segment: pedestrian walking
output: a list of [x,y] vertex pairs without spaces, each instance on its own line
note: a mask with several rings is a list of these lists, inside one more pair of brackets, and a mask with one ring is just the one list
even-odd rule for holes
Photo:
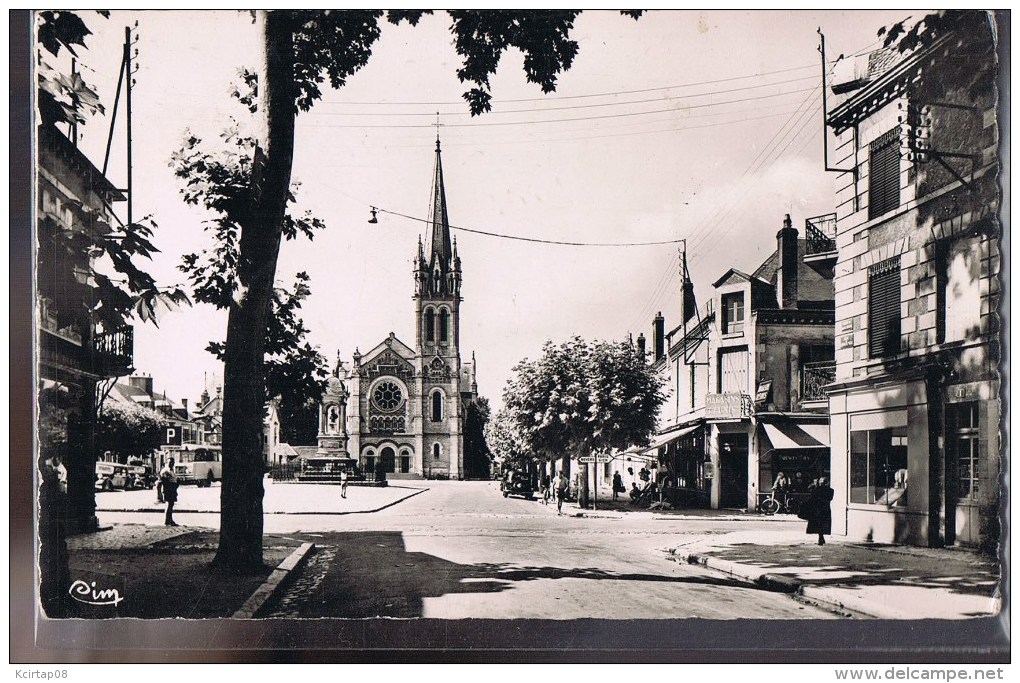
[[169,458],[166,465],[160,472],[159,478],[162,485],[163,497],[166,503],[165,521],[164,522],[165,526],[180,526],[173,519],[173,511],[175,503],[177,499],[178,481],[174,471],[175,462],[173,458]]
[[551,484],[548,474],[543,472],[540,479],[540,492],[544,505],[547,505],[551,494],[550,490]]
[[341,485],[341,498],[346,498],[346,494],[348,485],[348,479],[349,475],[346,469],[341,471],[340,479]]
[[612,484],[613,492],[613,499],[614,501],[618,500],[618,494],[626,491],[626,490],[622,481],[622,478],[619,472],[615,472],[613,476]]
[[562,514],[562,505],[567,493],[569,482],[565,474],[561,471],[557,476],[555,484],[557,507],[558,515]]
[[808,521],[806,533],[818,535],[817,545],[825,545],[824,535],[831,534],[832,517],[830,504],[834,497],[834,491],[828,484],[827,478],[821,476],[817,481],[817,486],[812,490],[810,498],[801,506],[798,516]]

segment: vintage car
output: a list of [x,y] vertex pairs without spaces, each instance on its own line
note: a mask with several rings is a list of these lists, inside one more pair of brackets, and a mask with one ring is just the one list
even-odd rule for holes
[[129,466],[120,464],[104,462],[96,462],[96,470],[95,489],[98,491],[112,491],[118,489],[125,490],[133,488],[134,477]]
[[509,471],[501,481],[500,488],[504,497],[509,497],[510,495],[519,496],[532,500],[536,497],[532,478],[526,473],[518,471]]

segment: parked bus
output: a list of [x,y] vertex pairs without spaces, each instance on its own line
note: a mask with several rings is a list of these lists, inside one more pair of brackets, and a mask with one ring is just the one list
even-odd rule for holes
[[220,446],[205,444],[200,445],[190,444],[179,446],[163,447],[164,458],[172,457],[175,461],[175,473],[180,484],[194,483],[201,487],[208,487],[215,481],[222,480],[222,463]]

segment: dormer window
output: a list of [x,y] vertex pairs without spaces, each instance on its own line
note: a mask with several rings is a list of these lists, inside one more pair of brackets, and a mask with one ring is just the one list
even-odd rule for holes
[[735,334],[743,332],[744,320],[744,292],[736,292],[722,295],[722,334]]

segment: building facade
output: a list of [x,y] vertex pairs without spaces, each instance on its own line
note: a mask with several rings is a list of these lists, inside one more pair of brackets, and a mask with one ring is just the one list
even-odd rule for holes
[[1000,469],[999,392],[1000,203],[994,41],[985,13],[974,12],[957,25],[905,53],[886,48],[861,56],[836,71],[830,91],[840,99],[828,115],[827,124],[838,140],[833,165],[842,170],[845,181],[837,199],[836,329],[836,381],[828,388],[832,428],[834,532],[877,541],[931,546],[997,543]]
[[462,271],[455,241],[451,240],[439,141],[437,137],[434,179],[430,211],[430,231],[425,246],[420,240],[414,262],[414,288],[415,342],[410,346],[391,334],[363,355],[356,349],[349,374],[340,361],[329,382],[320,409],[319,449],[316,456],[325,459],[353,459],[364,473],[382,472],[408,476],[460,479],[465,475],[464,429],[466,404],[478,397],[474,362],[461,360],[460,322]]
[[131,373],[133,362],[133,329],[127,324],[112,329],[98,320],[99,297],[92,259],[86,246],[111,231],[116,218],[111,205],[126,198],[55,125],[45,122],[38,127],[36,254],[37,319],[36,350],[39,450],[42,459],[60,458],[67,473],[65,507],[59,514],[71,532],[96,530],[98,523],[95,513],[95,431],[98,383]]
[[821,387],[833,378],[833,305],[832,272],[834,257],[832,216],[806,220],[807,239],[801,239],[788,215],[777,235],[777,250],[750,275],[732,268],[714,283],[712,298],[699,311],[683,264],[681,323],[667,333],[661,313],[653,321],[652,362],[666,383],[668,398],[660,414],[660,430],[649,451],[658,455],[659,470],[667,472],[678,504],[693,507],[754,509],[780,472],[805,489],[812,480],[830,473],[827,404]]

